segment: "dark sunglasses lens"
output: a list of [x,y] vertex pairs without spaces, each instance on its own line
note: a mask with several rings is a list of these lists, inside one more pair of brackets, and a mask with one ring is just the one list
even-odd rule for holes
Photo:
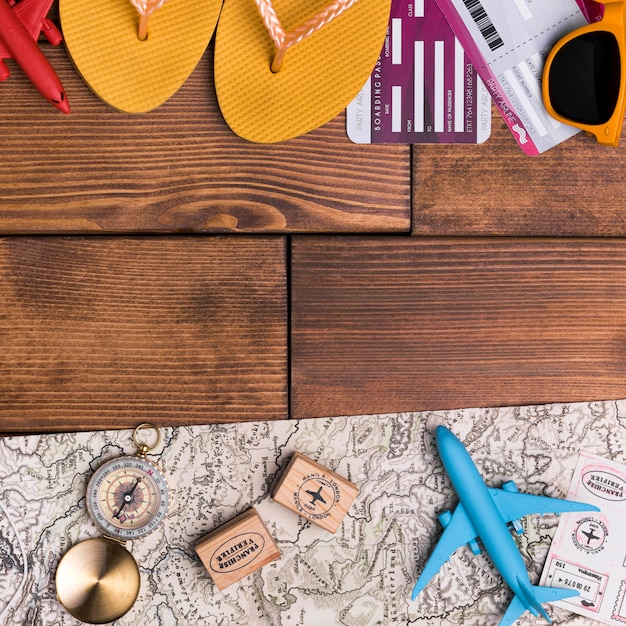
[[621,72],[618,42],[612,33],[604,31],[593,31],[576,37],[562,47],[554,57],[549,76],[549,94],[551,103],[555,111],[562,116],[574,122],[593,125],[606,123],[614,113],[619,93]]

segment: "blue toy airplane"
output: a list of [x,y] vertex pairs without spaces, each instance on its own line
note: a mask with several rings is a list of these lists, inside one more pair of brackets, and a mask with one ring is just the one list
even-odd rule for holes
[[444,528],[443,534],[426,564],[413,590],[412,599],[416,598],[439,569],[460,546],[467,543],[475,555],[481,552],[478,540],[504,579],[515,595],[501,621],[499,626],[510,626],[526,611],[552,622],[541,604],[578,595],[575,590],[535,586],[531,584],[523,559],[509,530],[510,525],[520,535],[523,531],[519,518],[532,513],[556,513],[582,511],[599,511],[597,507],[583,503],[520,493],[512,481],[503,484],[502,489],[490,488],[486,486],[466,449],[450,430],[443,426],[438,426],[436,430],[436,442],[443,465],[460,500],[453,514],[449,511],[442,513],[439,518]]

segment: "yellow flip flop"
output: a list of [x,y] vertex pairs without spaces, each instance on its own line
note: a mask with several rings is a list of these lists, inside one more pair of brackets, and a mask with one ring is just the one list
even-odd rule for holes
[[308,132],[328,122],[344,109],[364,85],[374,68],[382,49],[388,25],[391,0],[254,0],[225,0],[216,34],[214,70],[215,85],[220,108],[227,123],[236,134],[252,142],[271,143],[285,140]]
[[59,12],[66,48],[77,70],[95,94],[114,108],[127,113],[141,113],[149,111],[164,103],[180,88],[195,68],[207,47],[215,29],[223,0],[168,0],[150,16],[147,37],[143,42],[138,36],[140,17],[138,11],[129,0],[59,0]]

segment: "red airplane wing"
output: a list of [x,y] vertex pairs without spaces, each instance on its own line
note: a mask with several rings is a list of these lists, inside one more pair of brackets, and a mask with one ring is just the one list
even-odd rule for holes
[[[43,28],[43,22],[52,5],[53,0],[22,0],[11,7],[19,21],[20,21],[32,38],[37,41]],[[0,39],[0,59],[6,59],[13,57],[4,46]]]

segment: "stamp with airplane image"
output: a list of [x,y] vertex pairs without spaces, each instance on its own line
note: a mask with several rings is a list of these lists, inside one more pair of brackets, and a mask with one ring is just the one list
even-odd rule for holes
[[291,459],[285,471],[273,491],[272,496],[274,500],[315,524],[333,533],[338,529],[348,510],[358,494],[359,490],[354,484],[323,466],[300,453],[295,453]]

